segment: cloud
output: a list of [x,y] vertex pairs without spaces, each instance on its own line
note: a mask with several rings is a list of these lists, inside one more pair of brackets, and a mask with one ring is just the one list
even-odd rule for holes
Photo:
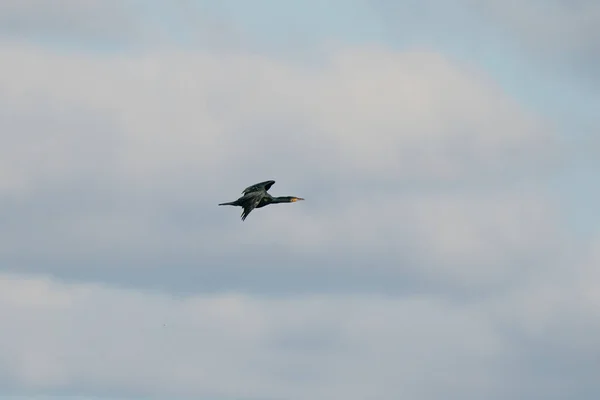
[[[311,165],[331,177],[354,175],[399,179],[459,179],[476,172],[501,173],[509,167],[543,160],[551,152],[554,138],[543,121],[524,110],[481,74],[435,54],[426,52],[396,53],[381,49],[364,49],[334,52],[324,68],[313,69],[289,64],[271,58],[240,55],[218,55],[176,52],[124,58],[120,56],[100,58],[57,54],[5,45],[4,54],[9,60],[2,82],[9,102],[31,111],[33,95],[65,111],[72,107],[85,108],[114,125],[132,151],[124,151],[122,163],[127,173],[144,173],[149,180],[156,170],[189,166],[217,168],[222,165],[251,165],[256,169],[267,163]],[[268,152],[267,143],[278,150]]]
[[[526,362],[531,353],[526,346],[495,326],[503,320],[496,317],[490,304],[456,305],[423,297],[391,298],[376,296],[300,296],[272,299],[236,294],[175,298],[154,293],[123,290],[97,285],[67,285],[53,280],[24,278],[4,275],[0,281],[0,313],[5,328],[0,353],[11,368],[0,369],[3,388],[32,393],[75,392],[89,395],[101,388],[104,393],[129,393],[135,396],[222,397],[249,398],[363,398],[371,396],[387,398],[402,394],[426,399],[445,398],[502,398],[506,394],[528,393],[537,397],[553,398],[583,384],[594,386],[587,375],[573,374],[571,370],[551,371],[538,370]],[[536,311],[526,306],[509,317],[516,320],[517,334],[528,334],[532,340],[555,340],[557,346],[570,346],[571,340],[556,331],[526,329]],[[581,342],[575,353],[583,355],[597,348],[594,342],[600,326],[582,332],[588,342]],[[551,320],[566,315],[556,310],[548,309]],[[506,311],[517,305],[505,299],[500,299]],[[525,296],[525,305],[536,301],[535,294]],[[519,379],[521,372],[533,378],[528,382]],[[539,383],[554,379],[555,385],[548,387]],[[589,307],[585,317],[590,318],[595,309]],[[591,398],[589,393],[579,398]]]
[[[402,263],[391,276],[406,273],[418,280],[438,274],[456,283],[468,277],[492,283],[495,273],[481,275],[476,265],[518,264],[528,257],[536,257],[556,240],[556,210],[547,206],[542,194],[510,195],[511,190],[549,172],[557,166],[557,142],[550,125],[516,103],[479,72],[428,51],[399,53],[380,48],[338,49],[319,66],[299,65],[268,57],[234,53],[152,52],[134,56],[62,54],[6,42],[1,51],[6,62],[0,81],[5,114],[3,132],[12,132],[2,150],[1,186],[5,210],[3,250],[10,267],[80,277],[100,276],[132,282],[122,274],[142,270],[156,282],[169,282],[165,269],[193,272],[200,266],[221,282],[240,270],[240,263],[281,278],[280,265],[299,270],[304,264],[314,265],[311,282],[317,269],[355,265]],[[236,198],[242,188],[263,179],[277,179],[272,192],[307,197],[306,203],[256,210],[244,224],[239,224],[237,209],[217,208],[216,203]],[[427,191],[444,186],[462,188],[454,195]],[[472,190],[486,181],[500,184],[486,193]],[[530,219],[549,228],[542,232],[523,224]],[[531,241],[529,249],[513,238],[516,231]],[[432,270],[422,265],[439,265]]]
[[[15,394],[69,394],[228,398],[527,398],[598,398],[597,243],[576,236],[565,222],[569,212],[548,184],[570,156],[548,121],[517,102],[481,71],[424,47],[401,52],[384,47],[330,47],[323,58],[303,64],[275,57],[241,52],[154,48],[122,54],[58,52],[31,44],[6,40],[0,43],[0,138],[0,317],[4,325],[0,351],[0,387]],[[273,194],[305,196],[306,202],[257,210],[244,222],[239,221],[239,210],[215,205],[236,198],[245,186],[264,179],[276,179]]]
[[[600,321],[597,272],[598,258],[598,238],[581,245],[570,247],[568,257],[562,257],[558,267],[548,270],[544,276],[536,274],[535,281],[523,281],[519,288],[507,293],[506,298],[500,298],[490,304],[489,315],[496,321],[497,331],[504,331],[512,341],[529,349],[515,360],[525,369],[534,366],[539,369],[539,374],[550,373],[559,373],[567,366],[573,375],[579,377],[581,381],[576,382],[565,379],[558,382],[544,380],[546,385],[555,389],[557,398],[563,393],[577,393],[578,397],[589,398],[600,393],[600,387],[593,378],[599,369],[599,341],[596,333],[600,328]],[[531,379],[531,375],[524,373],[524,379]]]

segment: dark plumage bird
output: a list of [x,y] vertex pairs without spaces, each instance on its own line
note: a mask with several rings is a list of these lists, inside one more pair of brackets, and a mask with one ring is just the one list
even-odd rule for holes
[[218,204],[219,206],[226,205],[239,206],[243,208],[243,211],[240,218],[244,221],[251,211],[256,208],[260,208],[271,204],[282,203],[288,203],[295,202],[299,200],[305,200],[302,198],[293,196],[273,197],[267,192],[275,182],[274,180],[269,180],[247,187],[242,193],[242,197],[234,201],[225,203]]

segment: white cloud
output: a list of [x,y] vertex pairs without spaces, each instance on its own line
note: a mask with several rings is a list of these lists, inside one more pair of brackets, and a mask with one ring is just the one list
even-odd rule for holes
[[[333,269],[349,261],[343,254],[387,264],[405,254],[402,271],[462,281],[494,282],[500,272],[524,257],[536,257],[556,241],[556,210],[546,205],[542,194],[525,197],[509,193],[518,187],[500,187],[482,196],[468,189],[452,195],[416,191],[409,196],[405,187],[418,181],[421,186],[445,184],[472,186],[486,180],[532,177],[552,166],[556,148],[552,132],[538,117],[527,112],[478,72],[429,52],[398,53],[379,48],[335,50],[322,66],[293,65],[277,59],[250,55],[177,52],[94,56],[63,54],[7,42],[0,49],[4,62],[0,100],[5,106],[5,145],[0,150],[0,187],[14,209],[2,233],[4,251],[21,265],[26,251],[34,259],[84,263],[108,256],[123,260],[155,261],[175,256],[204,265],[233,246],[258,263],[264,253],[280,261],[289,253],[314,254],[319,262],[334,249],[340,253]],[[240,227],[237,209],[216,208],[218,202],[235,199],[243,187],[265,178],[278,180],[271,192],[306,197],[307,202],[258,210]],[[230,225],[213,224],[217,215],[227,215]],[[483,264],[496,267],[490,274],[476,270]]]
[[[512,166],[545,157],[552,148],[552,136],[543,122],[525,111],[481,75],[432,53],[396,53],[381,49],[361,49],[334,53],[323,68],[304,68],[268,58],[243,55],[218,55],[169,52],[144,56],[110,57],[63,55],[8,44],[2,47],[3,58],[7,60],[0,83],[4,91],[4,100],[21,112],[39,113],[40,99],[54,107],[55,114],[82,110],[92,112],[119,131],[120,169],[126,174],[156,182],[157,173],[163,176],[192,168],[218,170],[224,167],[260,171],[276,165],[283,171],[301,166],[306,173],[319,171],[322,177],[400,180],[415,178],[463,179],[477,171],[502,171]],[[71,131],[70,135],[81,135],[81,131]]]

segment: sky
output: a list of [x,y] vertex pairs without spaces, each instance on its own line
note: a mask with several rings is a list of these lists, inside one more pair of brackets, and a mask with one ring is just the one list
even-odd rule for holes
[[[418,0],[276,1],[5,0],[0,3],[0,275],[0,399],[73,400],[194,399],[218,400],[333,399],[598,399],[600,394],[600,191],[597,178],[600,165],[600,3],[593,1]],[[304,197],[306,201],[257,209],[242,223],[239,208],[216,206],[236,199],[246,186],[273,178],[272,195]]]

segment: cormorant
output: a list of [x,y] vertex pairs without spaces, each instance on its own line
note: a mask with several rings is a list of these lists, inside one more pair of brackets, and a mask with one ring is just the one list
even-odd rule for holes
[[245,220],[249,213],[254,209],[263,207],[270,204],[295,202],[299,200],[305,200],[302,198],[293,196],[273,197],[267,192],[275,182],[274,180],[270,180],[252,185],[243,190],[242,197],[234,201],[218,204],[219,206],[226,205],[239,206],[243,208],[243,211],[240,219]]

